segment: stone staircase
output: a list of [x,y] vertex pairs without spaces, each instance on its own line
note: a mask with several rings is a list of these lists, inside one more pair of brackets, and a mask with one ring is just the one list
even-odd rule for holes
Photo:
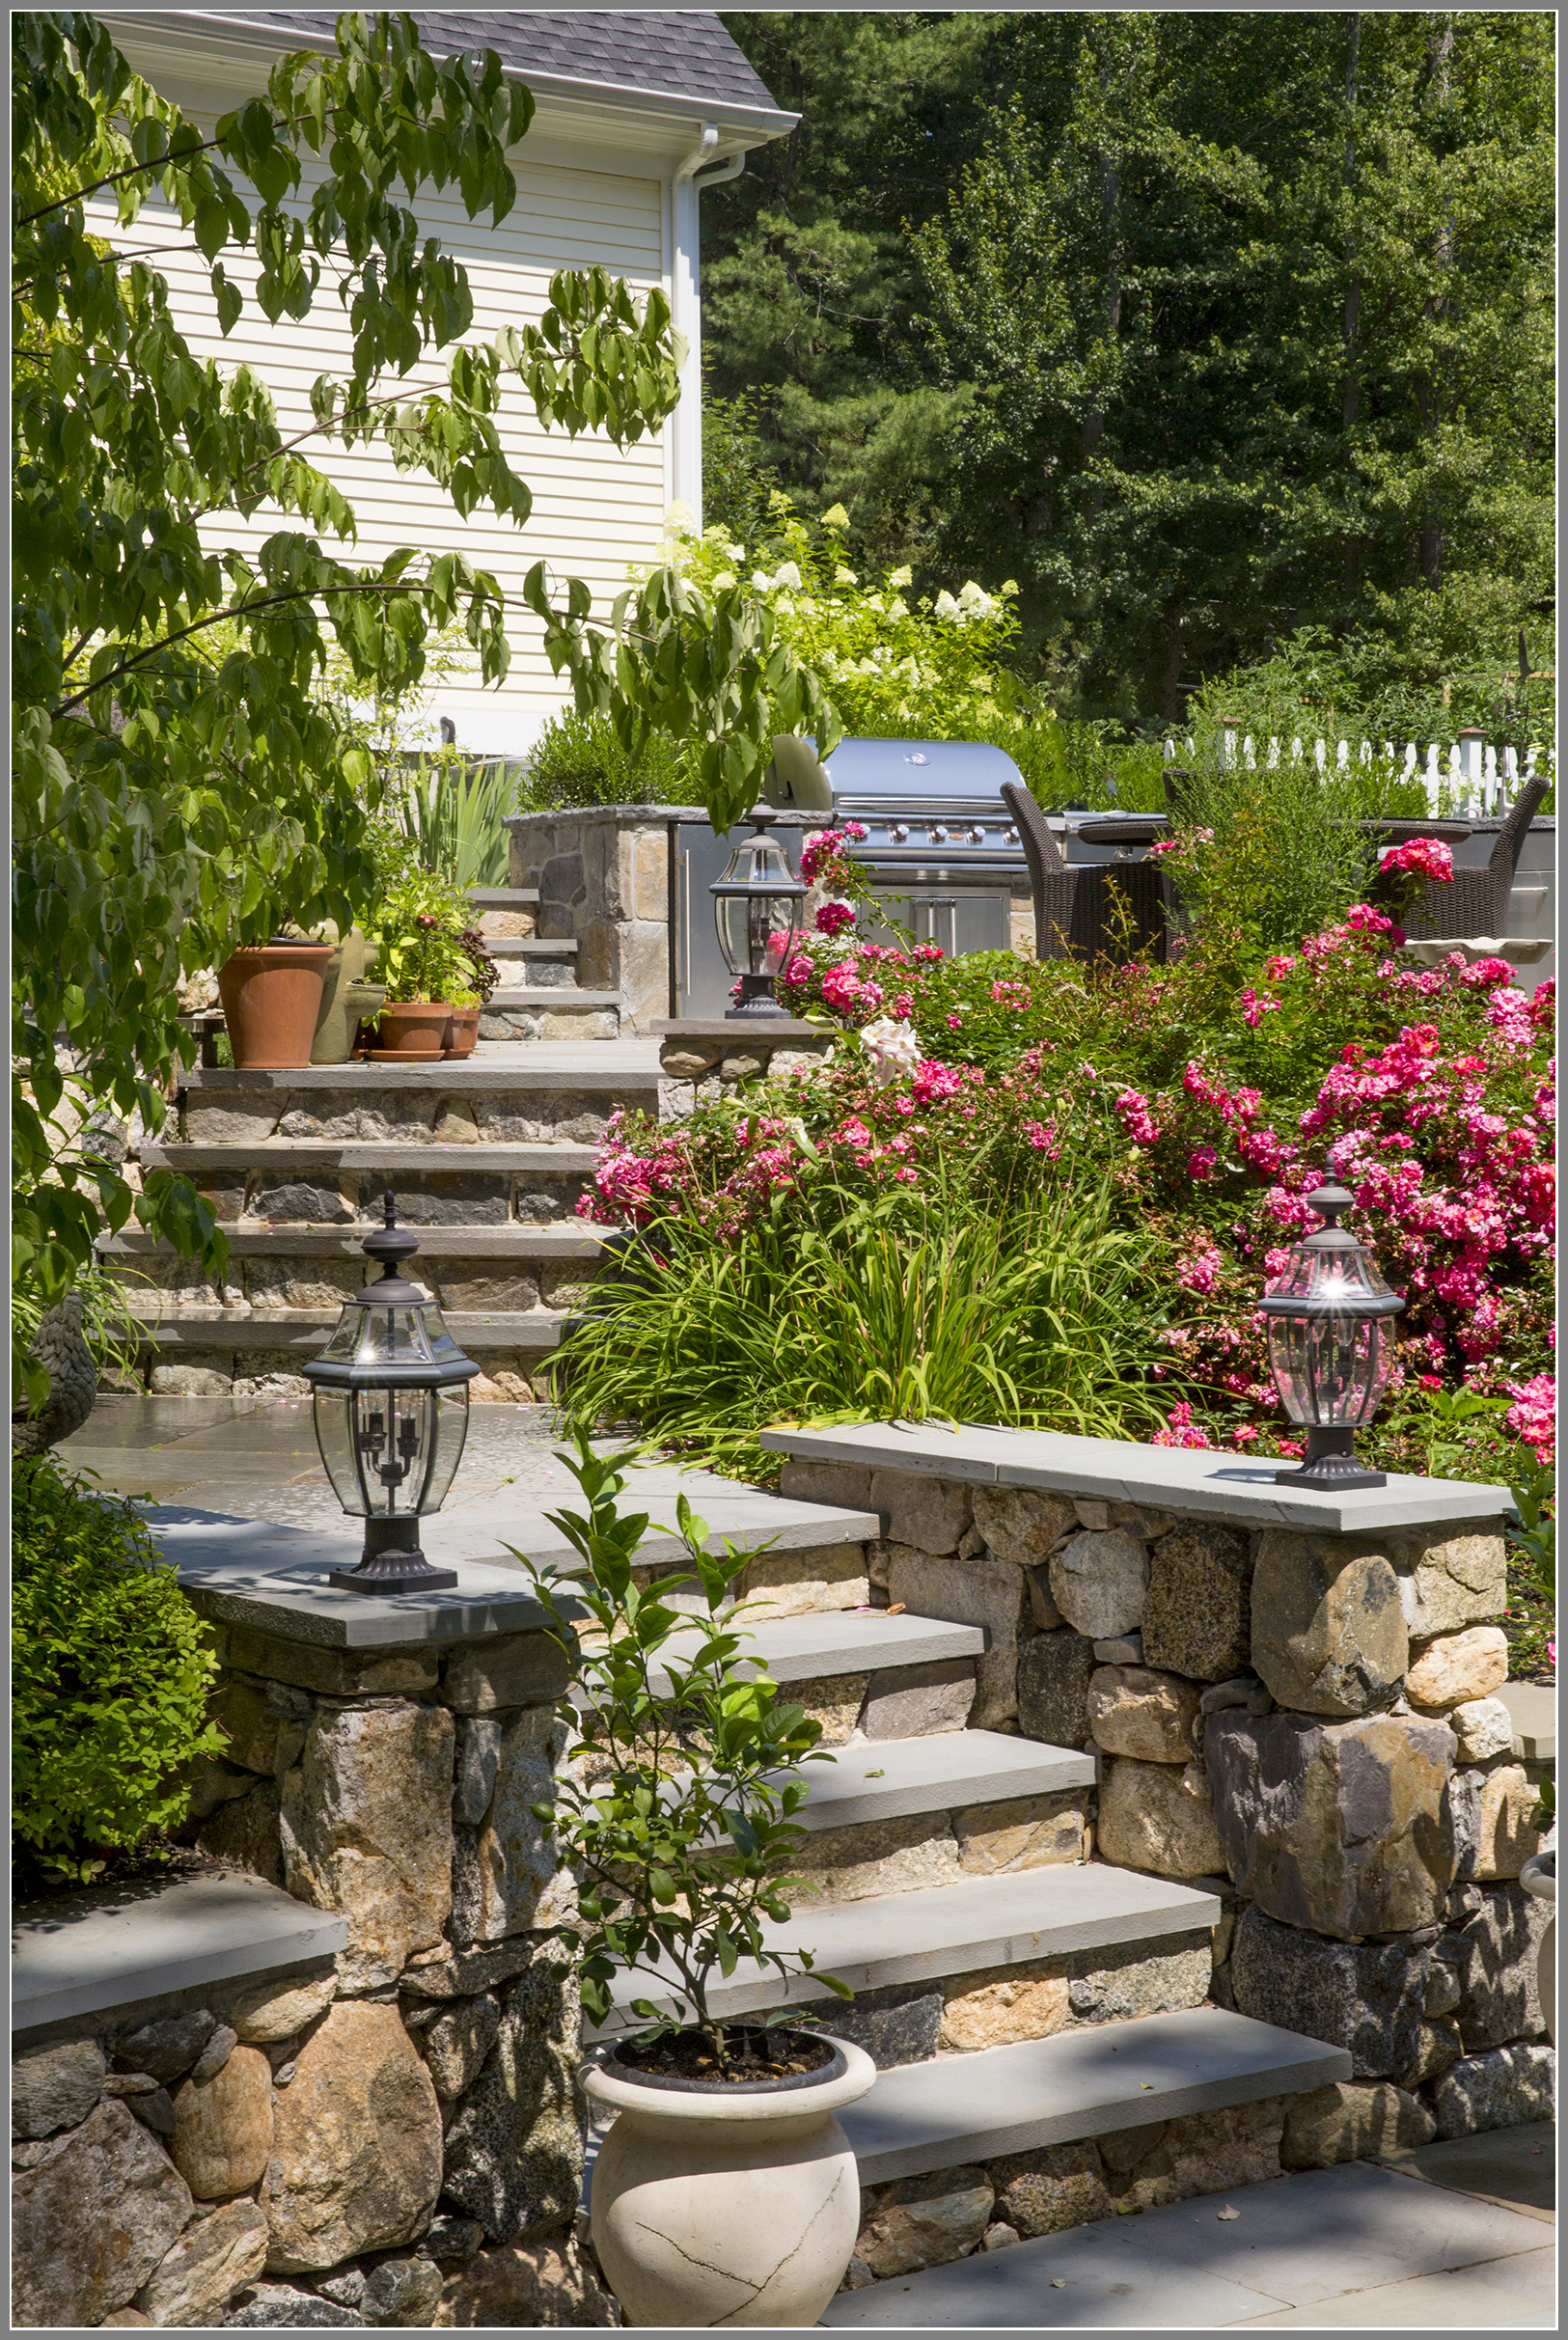
[[485,1369],[474,1391],[480,1398],[544,1395],[543,1376],[567,1312],[581,1303],[614,1238],[573,1217],[612,1111],[656,1103],[657,1072],[649,1051],[608,1042],[603,1058],[510,1044],[431,1066],[333,1065],[270,1072],[200,1067],[185,1074],[172,1131],[138,1146],[133,1175],[163,1168],[188,1173],[230,1235],[230,1261],[221,1285],[148,1236],[131,1230],[105,1241],[101,1253],[131,1283],[134,1308],[148,1321],[153,1390],[305,1393],[298,1367],[327,1338],[346,1296],[366,1280],[360,1245],[392,1189],[402,1220],[422,1233],[416,1271],[442,1305],[455,1338]]
[[[821,1723],[834,1762],[809,1766],[808,1839],[791,1867],[817,1887],[770,1937],[805,1946],[857,1994],[843,2006],[817,1981],[743,1963],[712,1996],[724,2016],[794,2005],[867,2050],[881,2074],[869,2096],[839,2116],[857,2155],[863,2194],[861,2242],[847,2282],[857,2292],[1001,2244],[1276,2175],[1287,2099],[1351,2078],[1347,2052],[1209,2003],[1210,1978],[1228,1936],[1224,1880],[1179,1883],[1093,1859],[1095,1755],[969,1723],[989,1635],[978,1625],[870,1609],[820,1610],[756,1621],[755,1653]],[[629,2000],[662,1996],[642,1974],[618,1987],[616,2014],[584,2035],[591,2043],[636,2025]]]
[[656,1045],[621,1036],[620,995],[581,989],[577,979],[578,940],[538,935],[536,887],[471,889],[477,922],[504,977],[484,1010],[474,1055],[426,1065],[320,1065],[274,1072],[203,1066],[184,1074],[170,1126],[135,1148],[131,1179],[161,1168],[188,1173],[230,1235],[230,1264],[218,1285],[169,1248],[133,1229],[101,1241],[100,1255],[125,1280],[150,1335],[145,1366],[156,1393],[305,1394],[299,1364],[321,1346],[366,1272],[360,1247],[391,1188],[401,1219],[422,1233],[416,1272],[440,1304],[455,1338],[484,1368],[470,1393],[479,1400],[542,1398],[564,1323],[614,1252],[615,1234],[575,1219],[609,1116],[618,1108],[658,1109]]
[[509,1042],[614,1039],[620,1032],[621,1003],[619,993],[581,989],[578,980],[579,943],[576,939],[541,937],[536,931],[539,895],[537,888],[509,887],[469,890],[489,952],[502,968],[503,979],[487,1003],[480,1027],[481,1040]]

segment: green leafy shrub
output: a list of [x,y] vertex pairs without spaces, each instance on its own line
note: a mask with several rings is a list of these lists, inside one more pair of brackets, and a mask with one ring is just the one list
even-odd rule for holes
[[641,756],[634,758],[622,745],[609,717],[567,712],[547,721],[536,740],[518,796],[517,811],[528,812],[623,804],[696,804],[701,801],[701,785],[693,768],[690,743],[682,747],[660,730],[651,733]]
[[179,1772],[197,1754],[217,1754],[225,1742],[206,1717],[206,1694],[218,1669],[206,1629],[187,1604],[149,1531],[130,1503],[94,1493],[47,1454],[16,1459],[13,1470],[14,1850],[25,1872],[53,1885],[90,1882],[111,1851],[132,1851],[183,1818],[190,1798]]

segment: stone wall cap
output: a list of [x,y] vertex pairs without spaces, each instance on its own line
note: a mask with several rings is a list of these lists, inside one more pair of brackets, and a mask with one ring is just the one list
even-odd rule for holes
[[[546,1613],[523,1587],[523,1565],[509,1546],[569,1576],[581,1573],[583,1561],[564,1536],[537,1508],[487,1500],[481,1510],[457,1509],[423,1522],[421,1547],[433,1564],[457,1568],[459,1585],[427,1593],[374,1597],[334,1589],[326,1581],[331,1571],[357,1566],[363,1541],[346,1518],[341,1529],[302,1529],[175,1504],[149,1506],[144,1515],[193,1604],[203,1615],[318,1646],[384,1652],[443,1642],[547,1630]],[[879,1514],[773,1496],[739,1484],[716,1497],[701,1485],[691,1490],[709,1520],[708,1550],[720,1555],[728,1539],[740,1549],[782,1553],[868,1542],[882,1533]],[[685,1548],[676,1535],[650,1533],[638,1551],[640,1565],[684,1559]],[[674,1493],[656,1481],[640,1492],[650,1504],[674,1506]]]
[[717,1038],[727,1040],[738,1049],[759,1040],[769,1043],[806,1039],[831,1043],[843,1035],[838,1029],[796,1019],[654,1019],[649,1028],[654,1034],[667,1037]]
[[[658,825],[674,822],[708,825],[709,818],[706,807],[648,803],[634,805],[569,806],[501,816],[501,826],[513,833],[574,822],[609,822],[619,826]],[[834,815],[825,811],[776,811],[773,821],[776,828],[820,829],[832,825]],[[732,832],[745,828],[746,816],[741,814],[732,825]]]
[[1329,1492],[1278,1484],[1276,1459],[1212,1449],[1197,1449],[981,1426],[886,1422],[814,1429],[776,1424],[760,1433],[762,1446],[799,1459],[844,1462],[985,1484],[1076,1494],[1256,1525],[1345,1533],[1438,1522],[1499,1521],[1513,1509],[1506,1488],[1390,1473],[1384,1487]]
[[100,2013],[215,1982],[266,1974],[337,1953],[347,1942],[346,1919],[310,1908],[260,1879],[233,1873],[179,1878],[170,1882],[95,1888],[25,1913],[14,1922],[12,2031],[28,2032],[75,2016]]
[[[382,1653],[430,1644],[546,1630],[547,1616],[540,1605],[519,1589],[518,1571],[484,1562],[463,1563],[457,1587],[397,1595],[364,1595],[334,1589],[327,1581],[332,1570],[357,1566],[362,1551],[361,1537],[284,1528],[263,1521],[225,1516],[178,1505],[151,1506],[144,1515],[194,1608],[208,1618],[251,1627],[280,1638],[336,1649]],[[443,1559],[426,1529],[427,1557]]]

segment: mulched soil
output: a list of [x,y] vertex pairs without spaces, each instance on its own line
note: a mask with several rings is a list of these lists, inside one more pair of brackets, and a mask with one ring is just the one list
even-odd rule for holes
[[729,2030],[726,2038],[726,2063],[721,2069],[705,2034],[690,2028],[649,2043],[624,2042],[617,2045],[619,2063],[657,2077],[710,2083],[742,2084],[807,2075],[830,2064],[836,2051],[826,2040],[811,2033],[782,2028],[770,2033]]

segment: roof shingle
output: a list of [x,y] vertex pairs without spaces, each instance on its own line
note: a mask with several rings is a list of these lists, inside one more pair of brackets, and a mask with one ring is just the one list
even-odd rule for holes
[[[523,76],[531,71],[579,78],[655,95],[779,112],[776,101],[714,14],[687,10],[655,12],[494,10],[413,11],[423,40],[436,56],[487,46]],[[247,20],[310,39],[332,38],[335,13],[216,8],[179,13],[230,22]]]

